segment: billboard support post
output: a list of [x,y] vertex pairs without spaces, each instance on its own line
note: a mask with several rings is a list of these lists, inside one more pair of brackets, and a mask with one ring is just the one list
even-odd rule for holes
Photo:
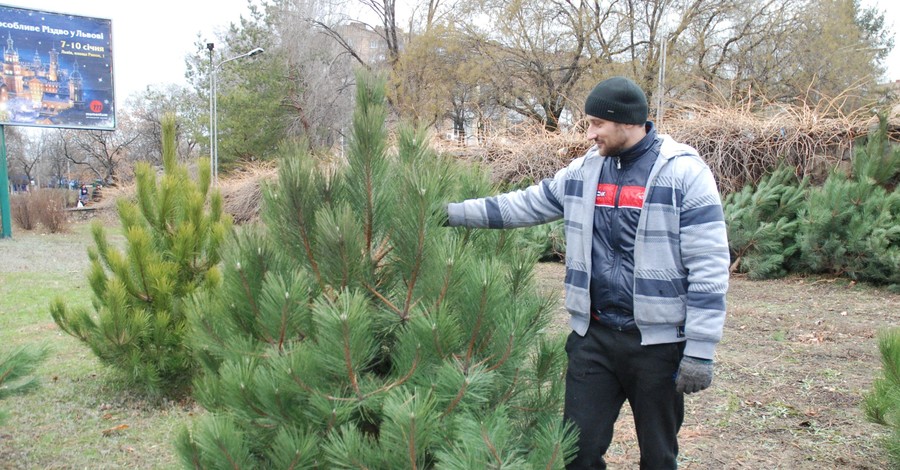
[[2,234],[0,234],[0,238],[11,238],[12,235],[11,224],[9,186],[7,167],[7,157],[5,135],[5,127],[0,123],[0,213],[2,213]]

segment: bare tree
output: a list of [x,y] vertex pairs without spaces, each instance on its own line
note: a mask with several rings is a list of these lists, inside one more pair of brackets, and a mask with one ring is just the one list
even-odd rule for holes
[[60,147],[65,156],[72,164],[86,168],[106,185],[115,184],[119,179],[125,165],[129,146],[137,139],[137,134],[125,135],[119,132],[95,130],[77,130],[65,129],[58,132],[57,139],[59,139]]
[[30,143],[29,139],[23,131],[18,128],[12,126],[4,127],[7,150],[7,155],[10,179],[14,181],[14,184],[29,184],[36,179],[39,160],[39,155],[33,152]]
[[356,57],[334,38],[344,38],[337,32],[338,20],[343,16],[333,10],[334,6],[327,2],[314,0],[280,0],[265,11],[264,21],[270,28],[272,46],[267,55],[277,57],[278,62],[282,64],[279,80],[283,87],[281,103],[286,121],[285,135],[294,138],[302,137],[314,148],[332,146],[339,142],[342,129],[346,128],[350,118],[354,90],[353,69],[354,63],[360,63],[361,57]]
[[[894,43],[885,35],[883,15],[860,8],[858,0],[523,0],[432,0],[416,3],[407,11],[397,0],[273,0],[253,28],[231,31],[245,42],[265,37],[272,49],[266,52],[286,66],[281,70],[288,135],[304,135],[317,145],[333,143],[348,119],[354,65],[386,71],[390,76],[388,98],[394,109],[427,125],[450,118],[461,136],[470,120],[481,113],[503,117],[515,114],[554,130],[578,121],[584,97],[596,82],[613,75],[629,75],[645,89],[652,104],[688,99],[744,101],[758,94],[781,100],[820,98],[858,84],[864,89],[879,73],[877,62]],[[373,55],[374,35],[385,56]],[[358,22],[366,17],[370,25]]]
[[720,99],[737,102],[758,94],[773,99],[809,98],[809,89],[815,89],[822,96],[834,96],[863,82],[872,84],[878,73],[877,60],[893,43],[883,35],[883,15],[861,8],[856,0],[753,0],[611,0],[593,3],[591,10],[591,33],[588,49],[595,62],[595,75],[604,76],[610,71],[623,72],[616,64],[628,64],[624,71],[642,85],[653,101],[661,79],[666,99]]
[[579,82],[591,63],[586,54],[590,29],[589,3],[564,0],[545,1],[525,0],[518,2],[507,2],[500,0],[487,0],[479,2],[489,22],[486,26],[479,26],[484,17],[473,18],[468,25],[469,33],[480,38],[479,50],[491,64],[489,87],[497,92],[495,98],[498,104],[525,117],[540,123],[549,130],[560,129],[562,115]]
[[130,161],[147,161],[161,166],[162,144],[162,119],[167,114],[173,114],[176,118],[176,149],[178,157],[183,160],[196,157],[199,151],[199,140],[208,129],[205,119],[206,102],[201,102],[197,94],[184,87],[176,85],[171,85],[164,87],[148,87],[141,93],[131,97],[126,111],[121,113],[118,122],[119,130],[135,136],[128,153]]
[[41,163],[39,172],[47,177],[47,183],[49,186],[58,187],[66,186],[71,176],[69,171],[70,167],[69,163],[64,154],[60,152],[55,140],[51,137],[55,131],[49,129],[43,129],[28,142],[32,152],[37,155]]

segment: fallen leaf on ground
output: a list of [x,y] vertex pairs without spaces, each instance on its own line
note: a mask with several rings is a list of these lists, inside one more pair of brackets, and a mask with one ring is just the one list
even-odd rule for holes
[[126,430],[129,426],[126,424],[120,424],[122,425],[115,426],[102,431],[103,436],[110,436],[116,433]]

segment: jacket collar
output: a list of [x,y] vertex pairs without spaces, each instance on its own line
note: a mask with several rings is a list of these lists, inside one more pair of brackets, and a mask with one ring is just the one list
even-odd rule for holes
[[[647,133],[639,142],[630,148],[625,150],[617,155],[611,157],[621,158],[627,160],[636,156],[641,155],[648,150],[654,143],[658,136],[657,130],[653,121],[647,121],[646,125]],[[583,158],[582,165],[587,164],[589,160],[593,160],[597,158],[607,158],[607,156],[600,155],[597,145],[593,145],[588,149]],[[662,134],[658,137],[664,137]]]
[[645,126],[647,134],[633,146],[615,155],[611,155],[611,157],[619,158],[623,161],[629,161],[646,154],[654,144],[656,140],[657,132],[655,127],[652,122],[648,121]]

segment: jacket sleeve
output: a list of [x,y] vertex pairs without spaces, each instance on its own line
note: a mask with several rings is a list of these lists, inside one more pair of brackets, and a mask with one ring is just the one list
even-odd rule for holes
[[565,185],[567,169],[563,168],[552,178],[548,178],[537,184],[524,189],[490,197],[471,199],[458,203],[452,203],[447,206],[448,225],[482,228],[511,228],[538,225],[563,218],[562,189]]
[[715,346],[721,339],[726,313],[725,301],[728,284],[730,257],[722,204],[711,170],[704,164],[685,181],[684,198],[681,208],[680,229],[682,263],[687,271],[687,307],[685,325],[686,344],[684,355],[712,360]]

